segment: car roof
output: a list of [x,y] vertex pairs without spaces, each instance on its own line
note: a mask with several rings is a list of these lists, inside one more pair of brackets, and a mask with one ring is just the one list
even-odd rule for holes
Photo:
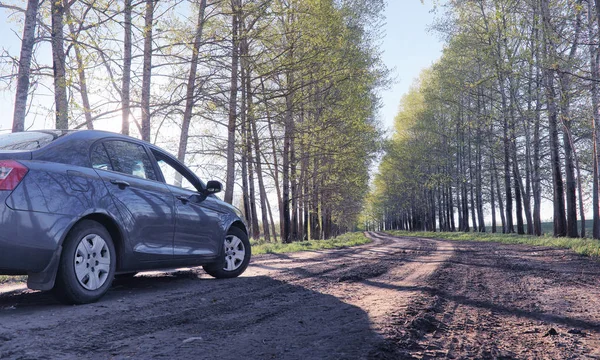
[[[106,139],[117,139],[135,142],[156,148],[156,147],[149,143],[132,137],[117,133],[100,130],[58,130],[59,131],[64,131],[64,134],[46,146],[38,150],[32,151],[33,159],[43,161],[56,162],[80,166],[89,167],[89,150],[93,143],[99,140]],[[31,132],[44,132],[56,134],[57,130],[39,130],[35,130]]]
[[[137,141],[142,141],[142,140],[125,135],[119,133],[101,130],[62,130],[66,132],[65,136],[68,136],[72,138],[91,139],[99,139],[109,137],[113,137],[120,138]],[[39,130],[40,132],[47,131],[56,131],[54,130]]]

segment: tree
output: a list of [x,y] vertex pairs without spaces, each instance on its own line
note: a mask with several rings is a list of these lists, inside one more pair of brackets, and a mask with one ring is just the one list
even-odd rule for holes
[[206,0],[200,0],[198,12],[198,19],[193,44],[192,55],[188,79],[186,89],[185,109],[182,121],[182,127],[179,144],[178,155],[178,159],[184,163],[187,149],[187,145],[189,136],[189,130],[194,103],[194,93],[196,85],[196,80],[199,54],[201,43],[203,29],[205,21],[204,17],[206,6]]
[[19,59],[19,64],[17,85],[13,118],[13,132],[24,131],[28,96],[29,90],[31,61],[33,56],[33,51],[35,40],[35,33],[39,3],[39,0],[29,0],[27,3],[21,48]]
[[[541,235],[542,197],[552,198],[555,236],[578,236],[577,221],[581,218],[582,234],[585,230],[584,217],[586,192],[594,192],[593,209],[597,217],[597,182],[591,190],[582,179],[592,173],[598,180],[597,161],[590,161],[596,141],[589,129],[596,127],[598,115],[598,48],[595,43],[598,32],[598,21],[592,13],[599,8],[588,4],[588,17],[584,16],[584,2],[576,0],[478,0],[449,2],[449,16],[434,26],[449,39],[442,58],[425,73],[403,103],[397,119],[395,136],[380,169],[381,175],[372,199],[372,214],[385,217],[379,227],[397,226],[403,228],[452,230],[454,218],[458,218],[458,230],[469,231],[472,225],[482,232],[484,203],[490,204],[493,233],[498,209],[504,231]],[[412,174],[407,178],[395,176],[395,170]],[[420,147],[417,139],[427,139],[427,147]],[[394,192],[384,196],[380,188]],[[592,127],[586,122],[589,118],[595,119]],[[579,90],[592,88],[591,94]],[[583,31],[588,26],[588,40]]]
[[52,55],[53,61],[54,87],[56,126],[57,129],[68,129],[68,108],[67,91],[66,68],[66,58],[64,48],[64,36],[63,21],[65,13],[65,9],[62,0],[51,0],[51,23],[52,21],[51,32]]
[[123,72],[121,89],[122,109],[122,118],[121,133],[125,135],[129,135],[130,96],[131,69],[132,57],[132,0],[124,0],[123,24],[124,28],[123,32],[124,36],[123,45]]
[[142,115],[141,120],[141,138],[146,141],[151,141],[150,137],[151,127],[150,96],[151,88],[152,61],[153,45],[153,34],[155,2],[157,0],[146,0],[145,12],[144,35],[142,88],[141,95],[141,111]]

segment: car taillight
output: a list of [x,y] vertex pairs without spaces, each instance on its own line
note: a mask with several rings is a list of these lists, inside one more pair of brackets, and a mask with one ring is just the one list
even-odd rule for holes
[[27,173],[28,172],[28,168],[21,164],[15,161],[11,160],[0,160],[0,190],[14,190]]

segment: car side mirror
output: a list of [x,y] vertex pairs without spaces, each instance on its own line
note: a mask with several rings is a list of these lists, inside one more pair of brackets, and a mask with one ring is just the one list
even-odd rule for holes
[[205,191],[206,194],[213,194],[218,193],[222,191],[222,184],[218,181],[210,180],[212,181],[208,181]]

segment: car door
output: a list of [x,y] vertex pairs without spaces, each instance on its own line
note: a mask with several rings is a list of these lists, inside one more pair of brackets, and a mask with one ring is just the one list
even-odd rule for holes
[[203,194],[203,185],[191,171],[174,158],[156,149],[152,149],[153,154],[156,159],[165,181],[175,199],[175,233],[173,243],[173,250],[175,257],[184,258],[208,258],[217,256],[225,235],[223,220],[224,214],[211,205],[214,199]]
[[124,140],[106,140],[94,145],[91,155],[92,165],[105,183],[121,215],[122,221],[128,236],[129,246],[134,258],[143,261],[160,262],[173,259],[173,240],[175,223],[174,214],[174,200],[172,194],[166,185],[160,180],[152,160],[144,145]]

